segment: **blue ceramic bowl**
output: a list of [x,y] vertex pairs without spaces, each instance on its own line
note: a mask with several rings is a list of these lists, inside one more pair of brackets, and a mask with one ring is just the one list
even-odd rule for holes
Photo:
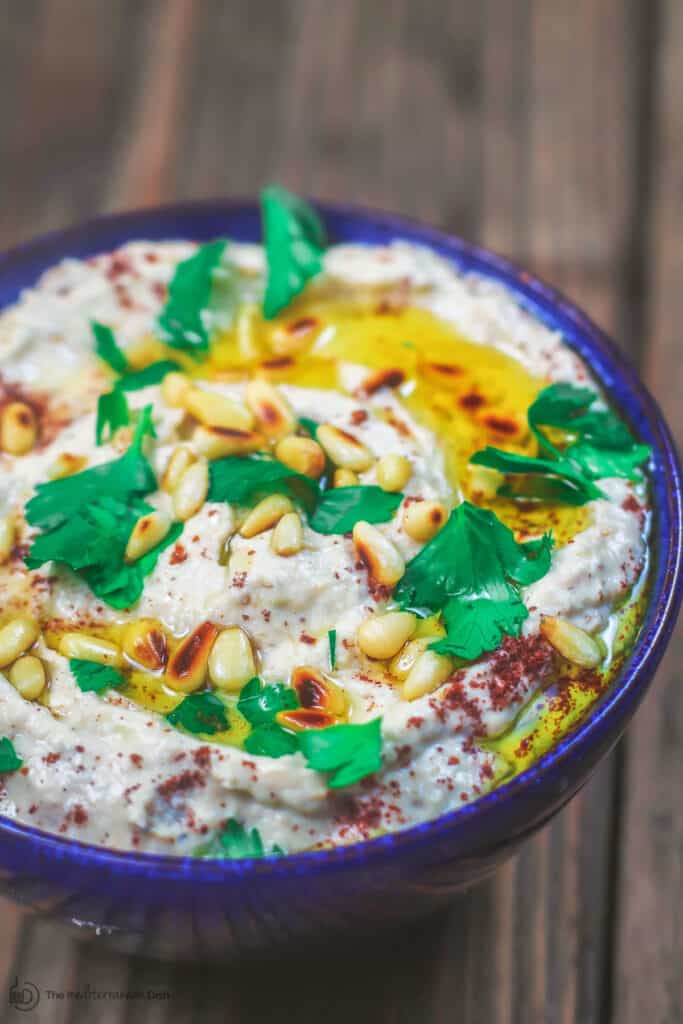
[[[653,447],[654,522],[651,597],[639,638],[623,670],[601,702],[575,731],[527,771],[475,802],[423,825],[352,847],[262,860],[219,862],[114,852],[57,837],[0,817],[0,879],[5,893],[20,903],[77,925],[79,931],[149,955],[213,957],[274,948],[343,931],[385,925],[435,908],[462,887],[484,877],[571,798],[618,739],[651,682],[674,625],[681,598],[681,473],[671,437],[656,404],[615,346],[588,318],[552,289],[498,257],[452,237],[400,218],[338,206],[320,207],[333,241],[383,243],[398,237],[428,246],[458,267],[504,282],[524,307],[553,328],[583,357],[640,439]],[[9,304],[49,266],[65,257],[87,257],[134,239],[212,239],[220,235],[251,242],[260,238],[258,207],[253,203],[218,200],[176,205],[100,219],[32,242],[0,257],[0,308]]]

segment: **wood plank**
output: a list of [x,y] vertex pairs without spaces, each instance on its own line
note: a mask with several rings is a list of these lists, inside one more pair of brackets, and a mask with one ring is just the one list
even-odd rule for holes
[[[540,271],[574,295],[604,324],[616,327],[624,295],[621,256],[630,236],[631,162],[634,101],[626,61],[637,45],[634,6],[611,0],[486,0],[481,4],[448,4],[443,0],[324,4],[320,0],[193,5],[184,0],[115,4],[92,0],[86,34],[76,32],[78,0],[45,0],[35,7],[41,24],[35,47],[27,30],[18,34],[24,74],[19,107],[0,168],[0,182],[14,180],[27,154],[42,167],[22,183],[2,236],[9,240],[104,207],[181,195],[252,192],[272,177],[304,192],[400,209],[491,244]],[[181,969],[80,950],[63,942],[55,970],[63,986],[169,985],[174,996],[167,1006],[131,1005],[124,1014],[132,1020],[264,1020],[296,1007],[297,1020],[462,1021],[466,1024],[538,1024],[542,1021],[602,1024],[610,993],[605,981],[610,945],[609,894],[615,765],[609,762],[565,813],[494,879],[459,899],[448,914],[384,944],[307,962],[306,986],[288,964],[275,967],[265,987],[254,970]],[[25,934],[14,969],[35,971],[49,954],[53,933],[37,922]],[[44,173],[50,146],[67,100],[66,136],[74,144],[59,154],[55,176]],[[96,70],[102,77],[93,101],[80,97]],[[19,127],[29,117],[39,118],[27,148]],[[60,67],[69,65],[71,84],[61,82]]]
[[[649,1020],[653,1024],[672,1024],[683,1019],[683,816],[679,785],[683,776],[683,689],[680,682],[683,653],[683,628],[679,625],[656,681],[629,733],[624,786],[629,798],[620,842],[624,855],[620,874],[615,983],[615,1020],[628,1024]],[[662,2],[657,40],[656,99],[652,161],[653,175],[649,230],[645,239],[645,263],[649,286],[643,333],[649,338],[645,377],[662,406],[680,446],[683,441],[683,370],[680,353],[680,326],[683,315],[683,212],[681,205],[683,154],[683,83],[679,72],[683,51],[683,7],[674,0]]]

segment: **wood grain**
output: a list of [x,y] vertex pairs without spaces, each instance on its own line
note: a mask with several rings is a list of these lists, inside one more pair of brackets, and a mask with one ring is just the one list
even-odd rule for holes
[[[0,186],[5,197],[0,227],[1,245],[102,210],[189,196],[254,193],[265,181],[278,179],[300,192],[401,210],[491,245],[563,287],[638,358],[644,351],[647,374],[680,432],[680,362],[677,357],[683,225],[680,203],[683,18],[677,0],[663,0],[659,35],[649,29],[648,5],[634,0],[488,0],[478,3],[400,0],[280,0],[120,0],[4,0],[8,13],[0,30]],[[620,754],[605,763],[577,800],[490,881],[459,898],[448,913],[381,943],[356,943],[353,950],[307,961],[305,987],[288,964],[271,967],[266,986],[255,969],[208,970],[150,963],[80,946],[40,920],[24,923],[14,910],[4,906],[0,964],[8,981],[16,974],[57,988],[166,989],[173,998],[155,1003],[43,1003],[35,1020],[76,1022],[326,1020],[457,1022],[467,1024],[629,1024],[647,1015],[652,1024],[681,1021],[683,811],[680,802],[683,700],[676,665],[681,639]],[[655,152],[648,146],[649,96],[657,101]]]
[[[647,1021],[673,1023],[683,1019],[683,819],[681,793],[683,774],[683,630],[679,626],[654,686],[631,729],[626,750],[624,790],[627,796],[620,846],[619,912],[616,923],[616,1019],[625,1024]],[[683,42],[683,7],[674,0],[662,4],[657,42],[659,58],[656,69],[652,183],[646,239],[647,299],[643,321],[647,345],[645,364],[646,379],[660,401],[680,445],[683,436],[683,368],[680,355],[683,308],[683,212],[681,205],[683,157],[683,83],[679,72]]]

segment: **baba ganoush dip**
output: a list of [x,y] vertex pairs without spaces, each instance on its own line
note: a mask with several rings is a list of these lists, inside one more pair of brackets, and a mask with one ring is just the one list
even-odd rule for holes
[[57,834],[117,849],[229,858],[287,853],[354,842],[414,825],[460,807],[527,766],[567,732],[607,688],[639,626],[647,558],[649,453],[610,406],[584,363],[557,334],[532,317],[502,285],[473,274],[463,274],[428,249],[397,240],[386,246],[326,244],[324,227],[310,207],[275,186],[263,194],[264,247],[230,242],[132,241],[115,251],[56,264],[0,316],[0,814]]

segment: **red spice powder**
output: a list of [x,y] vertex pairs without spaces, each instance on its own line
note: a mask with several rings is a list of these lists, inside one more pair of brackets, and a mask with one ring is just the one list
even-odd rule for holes
[[176,565],[185,561],[188,557],[186,549],[180,542],[176,542],[170,556],[170,565]]
[[205,786],[205,773],[199,770],[188,770],[178,774],[167,779],[157,787],[157,793],[162,799],[169,800],[177,794],[197,787],[201,787]]

